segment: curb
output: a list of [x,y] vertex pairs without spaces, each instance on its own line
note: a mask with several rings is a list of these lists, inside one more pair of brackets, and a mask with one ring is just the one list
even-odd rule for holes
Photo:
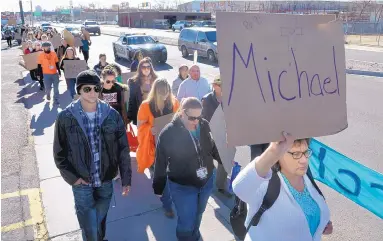
[[356,70],[346,69],[346,74],[363,75],[368,76],[379,77],[383,77],[383,72],[366,71],[362,70]]

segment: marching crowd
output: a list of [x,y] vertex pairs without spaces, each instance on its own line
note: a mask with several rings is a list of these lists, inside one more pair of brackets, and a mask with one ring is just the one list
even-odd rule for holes
[[[217,108],[222,108],[222,82],[218,75],[211,84],[201,76],[199,65],[180,65],[178,75],[171,84],[155,72],[151,59],[143,56],[138,50],[135,54],[130,70],[135,73],[126,83],[117,64],[108,64],[105,54],[99,54],[99,63],[91,70],[85,70],[75,78],[65,78],[68,90],[73,100],[71,104],[58,114],[55,125],[53,150],[55,163],[65,181],[72,186],[77,216],[85,241],[104,241],[106,228],[106,219],[113,192],[113,180],[120,177],[123,188],[122,195],[126,196],[134,185],[131,181],[132,173],[130,151],[135,150],[139,174],[148,169],[152,173],[153,191],[161,201],[167,218],[177,217],[176,237],[180,241],[197,241],[201,239],[200,224],[209,198],[215,185],[220,192],[229,197],[233,195],[228,189],[227,178],[229,174],[223,167],[220,156],[210,129],[209,122]],[[282,141],[258,145],[250,145],[252,160],[239,174],[232,183],[236,199],[247,204],[246,220],[242,225],[245,231],[238,232],[235,217],[232,211],[233,227],[236,234],[241,233],[246,240],[321,240],[322,234],[332,234],[332,226],[329,209],[321,192],[313,180],[308,167],[308,159],[311,154],[309,139],[296,140],[284,131],[281,135]],[[51,89],[53,85],[53,103],[59,105],[59,79],[67,71],[64,61],[78,60],[77,50],[63,39],[61,47],[54,49],[46,33],[27,31],[27,47],[24,54],[42,51],[38,60],[38,68],[30,72],[32,79],[40,82],[40,89],[45,91],[47,101],[51,99]],[[79,51],[88,62],[91,41],[81,34],[82,46]],[[161,131],[155,127],[154,119],[173,114],[170,122]],[[132,139],[127,137],[127,127],[131,130],[132,124],[137,126],[137,149],[132,149]],[[218,166],[216,171],[214,159]]]

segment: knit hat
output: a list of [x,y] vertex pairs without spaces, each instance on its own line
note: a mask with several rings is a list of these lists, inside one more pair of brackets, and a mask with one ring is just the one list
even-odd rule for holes
[[212,84],[215,84],[220,86],[222,84],[221,80],[220,75],[219,75],[215,77],[214,80]]
[[80,94],[79,91],[80,90],[82,85],[101,85],[101,82],[99,77],[95,71],[93,70],[86,70],[79,73],[76,79],[76,88],[77,94]]
[[51,47],[51,43],[49,42],[43,42],[42,47]]

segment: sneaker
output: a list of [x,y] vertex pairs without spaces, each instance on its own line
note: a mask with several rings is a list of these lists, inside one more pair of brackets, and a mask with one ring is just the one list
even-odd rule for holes
[[170,210],[164,210],[164,213],[167,218],[173,219],[175,216],[175,215],[172,209]]
[[46,97],[46,98],[49,102],[51,100],[51,96],[48,94]]

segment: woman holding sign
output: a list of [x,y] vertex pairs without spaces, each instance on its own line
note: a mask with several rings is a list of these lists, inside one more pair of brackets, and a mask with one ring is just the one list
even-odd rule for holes
[[83,45],[84,46],[81,46],[79,51],[83,53],[84,59],[87,63],[88,62],[89,56],[89,51],[90,47],[89,46],[91,45],[91,41],[86,38],[84,34],[81,34],[81,41]]
[[[308,161],[312,153],[309,147],[309,139],[304,139],[296,140],[289,134],[283,133],[282,141],[270,143],[269,147],[263,153],[244,168],[238,175],[233,183],[233,188],[236,195],[242,200],[248,204],[248,211],[245,224],[246,227],[250,227],[246,236],[245,240],[269,241],[268,240],[301,241],[311,240],[316,241],[321,240],[322,234],[331,234],[333,229],[330,219],[330,212],[321,192],[312,177],[311,173],[308,168]],[[271,208],[263,203],[267,194],[270,198],[267,199],[269,203],[273,203]]]
[[[35,52],[33,46],[33,42],[30,40],[28,40],[27,43],[27,47],[24,51],[24,53],[25,55],[30,54],[34,52]],[[38,81],[38,79],[36,73],[36,69],[32,69],[34,70],[30,70],[30,75],[32,80],[34,81]]]
[[145,58],[140,61],[138,68],[137,74],[133,78],[129,79],[128,84],[129,82],[130,95],[129,99],[128,118],[131,122],[132,120],[135,125],[137,125],[137,114],[142,101],[146,99],[152,87],[153,82],[157,79],[157,75],[154,70],[152,64],[151,60],[149,58]]
[[[173,95],[169,84],[166,79],[160,78],[155,81],[147,99],[141,105],[138,112],[138,141],[139,145],[136,153],[136,157],[138,165],[138,172],[143,174],[146,168],[150,168],[151,172],[154,173],[155,145],[155,136],[162,130],[156,130],[154,126],[154,119],[156,118],[174,113],[178,110],[179,106],[178,100]],[[164,193],[161,198],[166,217],[172,218],[174,217],[174,213],[172,209],[172,203],[168,187],[166,185]]]
[[[40,90],[43,91],[45,87],[44,84],[43,75],[37,70],[39,69],[35,69],[34,72],[35,75],[39,82],[40,86]],[[38,41],[35,41],[33,44],[33,52],[43,52],[41,45],[42,44]]]
[[192,96],[183,100],[180,108],[174,117],[172,122],[167,125],[160,133],[156,147],[155,168],[153,183],[154,194],[163,195],[167,182],[169,186],[171,196],[175,205],[178,218],[177,222],[176,235],[179,241],[200,241],[201,235],[199,230],[202,218],[204,212],[209,198],[213,190],[215,176],[213,159],[221,162],[215,143],[210,133],[209,123],[205,120],[201,118],[202,112],[202,105],[200,101]]
[[[61,61],[60,68],[60,69],[64,71],[64,76],[65,74],[65,70],[64,61],[77,60],[80,58],[76,57],[74,49],[72,47],[68,47],[66,51],[65,52],[64,56]],[[76,91],[75,87],[76,83],[76,78],[66,78],[65,76],[67,87],[67,88],[69,91],[72,99],[74,99],[75,95],[76,95]]]

